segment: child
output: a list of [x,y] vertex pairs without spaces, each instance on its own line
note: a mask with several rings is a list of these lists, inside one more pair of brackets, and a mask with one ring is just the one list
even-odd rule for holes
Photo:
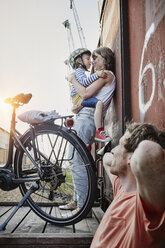
[[[97,71],[93,74],[87,77],[85,73],[91,66],[91,52],[87,49],[83,48],[79,48],[72,52],[68,60],[72,68],[75,69],[75,75],[76,79],[79,83],[85,87],[87,87],[96,80],[100,77],[104,78],[107,76],[106,75],[103,70],[101,71]],[[75,106],[90,107],[95,108],[94,121],[95,119],[96,133],[95,140],[103,142],[107,142],[111,140],[111,138],[105,134],[105,133],[102,127],[102,114],[104,105],[103,102],[95,97],[91,97],[85,100],[77,93],[75,88],[72,84],[71,89],[71,96],[73,105]]]

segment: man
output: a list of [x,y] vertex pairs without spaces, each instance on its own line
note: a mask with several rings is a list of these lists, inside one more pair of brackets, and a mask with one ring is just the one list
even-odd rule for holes
[[160,131],[150,124],[145,123],[141,124],[135,123],[129,125],[124,135],[120,140],[118,146],[112,149],[111,153],[106,153],[103,159],[103,163],[110,177],[113,187],[114,199],[105,214],[92,241],[91,248],[120,248],[146,248],[150,247],[155,248],[161,248],[165,247],[165,133]]

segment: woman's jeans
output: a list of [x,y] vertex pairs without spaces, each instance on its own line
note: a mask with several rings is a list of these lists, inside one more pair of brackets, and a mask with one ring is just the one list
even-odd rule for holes
[[[74,156],[72,162],[72,177],[74,185],[74,201],[76,201],[78,207],[82,207],[86,199],[86,196],[88,192],[88,179],[86,170],[84,164],[82,160],[79,156],[75,150]],[[82,140],[86,145],[91,144],[95,135],[94,113],[95,109],[91,108],[83,108],[78,114],[76,117],[75,123],[73,129],[76,130],[77,134]]]

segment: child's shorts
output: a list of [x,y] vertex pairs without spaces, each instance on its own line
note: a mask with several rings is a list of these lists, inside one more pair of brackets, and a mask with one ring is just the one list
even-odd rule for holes
[[82,96],[81,98],[79,94],[75,94],[72,98],[72,104],[75,105],[81,105],[81,104],[83,100]]
[[97,103],[99,100],[98,99],[94,97],[91,97],[87,99],[82,101],[81,105],[84,107],[90,107],[95,108]]

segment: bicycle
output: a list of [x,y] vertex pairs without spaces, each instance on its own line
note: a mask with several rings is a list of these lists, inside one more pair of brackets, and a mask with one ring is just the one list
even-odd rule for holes
[[[0,188],[5,191],[9,191],[19,187],[23,197],[6,221],[0,226],[0,230],[4,230],[9,221],[21,206],[26,202],[35,213],[44,220],[56,225],[62,226],[75,224],[87,216],[92,207],[97,194],[97,184],[95,163],[88,148],[76,134],[72,127],[73,122],[72,119],[73,116],[63,116],[41,123],[29,124],[29,128],[22,136],[16,129],[16,109],[21,106],[28,103],[33,95],[30,94],[20,94],[14,97],[6,99],[5,102],[11,105],[13,108],[10,131],[8,159],[4,167],[0,167]],[[86,195],[83,206],[74,216],[71,211],[60,210],[58,205],[66,204],[73,200],[74,190],[75,190],[72,175],[72,167],[70,164],[76,153],[82,162],[76,166],[76,173],[81,173],[81,169],[85,170],[86,176],[86,188],[81,190],[86,191]],[[79,183],[81,187],[81,177]],[[56,123],[60,120],[60,124]],[[63,213],[66,213],[64,218]]]

